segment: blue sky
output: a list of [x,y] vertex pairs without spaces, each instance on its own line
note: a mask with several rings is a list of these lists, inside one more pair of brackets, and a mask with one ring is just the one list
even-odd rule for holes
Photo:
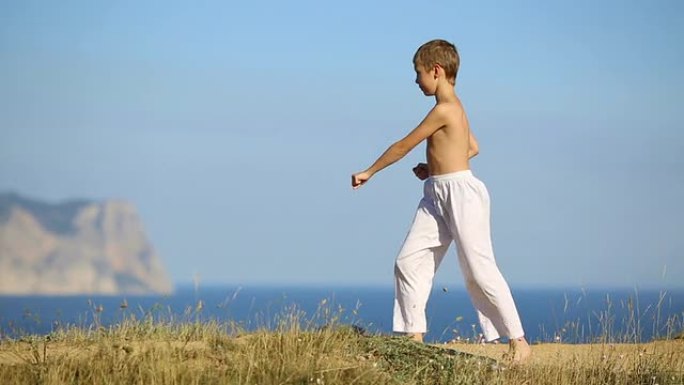
[[[472,163],[473,171],[488,185],[492,199],[493,241],[499,265],[512,286],[592,286],[683,287],[684,270],[684,120],[680,112],[684,97],[684,5],[681,1],[467,2],[453,1],[329,2],[5,1],[0,3],[0,188],[55,202],[69,198],[124,199],[137,205],[149,235],[176,283],[189,282],[195,272],[208,284],[312,284],[391,285],[393,261],[408,228],[422,189],[410,170],[423,156],[423,146],[355,192],[349,186],[349,175],[369,165],[387,146],[414,127],[432,104],[416,87],[411,59],[417,46],[432,38],[444,38],[457,44],[462,60],[457,86],[482,152]],[[440,284],[460,286],[462,282],[452,249],[436,279]]]

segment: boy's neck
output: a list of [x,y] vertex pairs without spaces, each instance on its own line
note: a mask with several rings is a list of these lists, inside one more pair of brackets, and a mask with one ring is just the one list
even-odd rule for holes
[[438,85],[437,89],[434,95],[437,104],[442,103],[449,103],[458,101],[455,91],[455,85],[448,82],[446,82]]

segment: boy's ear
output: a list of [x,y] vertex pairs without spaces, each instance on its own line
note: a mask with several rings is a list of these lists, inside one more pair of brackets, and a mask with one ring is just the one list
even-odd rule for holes
[[435,64],[433,68],[433,75],[436,79],[439,75],[441,70],[442,72],[443,70],[443,69],[439,64]]

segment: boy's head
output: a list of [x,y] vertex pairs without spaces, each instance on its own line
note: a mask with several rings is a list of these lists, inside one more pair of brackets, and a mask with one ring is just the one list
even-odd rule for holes
[[459,66],[460,60],[456,47],[452,44],[444,40],[436,39],[426,43],[419,47],[414,56],[413,61],[415,67],[430,71],[437,65],[442,68],[447,79],[451,84],[455,84],[455,81]]

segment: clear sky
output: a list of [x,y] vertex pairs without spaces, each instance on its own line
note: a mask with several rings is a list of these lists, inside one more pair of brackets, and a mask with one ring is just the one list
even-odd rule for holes
[[[424,157],[422,146],[357,191],[350,189],[350,174],[368,166],[386,147],[412,129],[432,105],[415,84],[411,59],[417,46],[434,37],[454,41],[462,55],[457,87],[482,150],[471,166],[491,191],[494,247],[500,267],[512,286],[571,286],[684,287],[684,67],[684,1],[472,1],[337,1],[0,1],[0,189],[54,202],[73,198],[124,199],[136,204],[151,239],[176,283],[190,282],[194,273],[209,284],[313,284],[392,285],[393,261],[408,228],[422,188],[410,168]],[[440,284],[463,284],[452,249],[436,278]]]

